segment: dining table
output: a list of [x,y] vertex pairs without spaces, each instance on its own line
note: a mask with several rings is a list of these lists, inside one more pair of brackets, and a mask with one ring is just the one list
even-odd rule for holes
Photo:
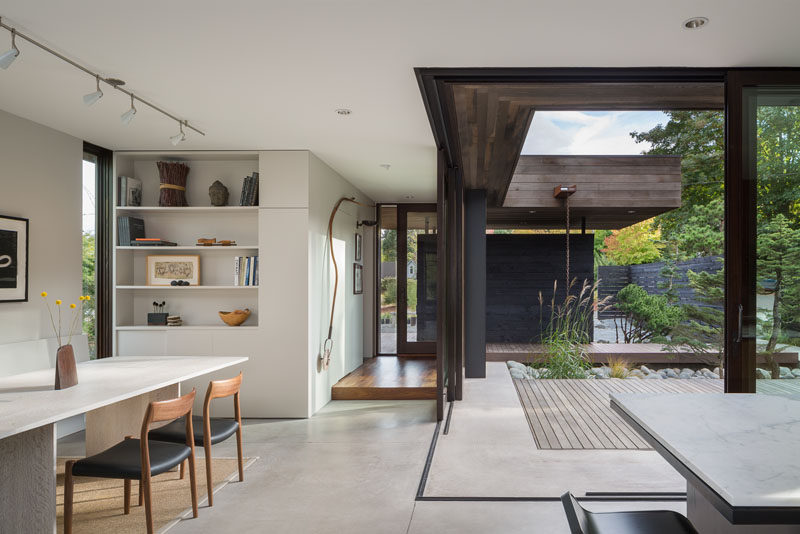
[[700,534],[721,534],[726,533],[769,534],[800,533],[800,395],[685,393],[617,393],[610,396],[611,407],[625,419],[687,482],[687,516]]
[[[244,356],[117,356],[77,363],[78,385],[57,391],[54,387],[54,370],[50,368],[0,378],[0,503],[0,532],[56,532],[56,423],[85,413],[86,455],[97,453],[131,435],[139,435],[145,410],[151,401],[163,400],[180,395],[180,383],[215,371],[242,364],[249,359]],[[199,403],[206,392],[198,391]]]

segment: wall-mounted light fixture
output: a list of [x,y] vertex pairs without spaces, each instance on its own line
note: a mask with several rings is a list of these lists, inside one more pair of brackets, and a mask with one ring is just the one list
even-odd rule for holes
[[[87,107],[97,102],[103,95],[100,85],[101,81],[115,89],[131,97],[131,107],[120,117],[123,124],[129,125],[137,111],[133,102],[137,101],[169,118],[179,122],[181,132],[179,142],[186,138],[183,128],[191,129],[197,133],[204,136],[204,132],[191,125],[187,120],[181,119],[150,102],[121,87],[125,83],[118,79],[104,77],[85,66],[52,49],[38,41],[18,31],[14,28],[4,23],[0,16],[0,27],[11,32],[11,49],[0,55],[0,68],[6,69],[20,56],[20,51],[16,44],[16,36],[36,46],[42,50],[58,58],[76,68],[90,75],[96,79],[96,91],[83,96],[83,100]],[[171,140],[178,136],[171,136]]]

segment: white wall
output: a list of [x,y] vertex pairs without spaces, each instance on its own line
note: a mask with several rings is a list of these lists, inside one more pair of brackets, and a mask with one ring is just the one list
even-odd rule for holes
[[60,298],[66,302],[76,302],[81,292],[82,282],[81,250],[82,166],[83,144],[81,140],[5,112],[0,110],[0,215],[29,218],[29,302],[0,303],[0,344],[19,342],[52,337],[52,328],[39,293],[45,289],[53,298]]
[[[353,294],[353,267],[355,260],[355,247],[356,221],[374,218],[374,208],[362,207],[349,202],[342,203],[335,217],[333,229],[333,243],[339,271],[339,281],[333,327],[333,340],[331,364],[327,370],[321,370],[318,363],[327,334],[335,279],[327,233],[330,214],[336,203],[341,197],[354,198],[363,204],[372,205],[372,201],[314,155],[310,154],[309,209],[309,325],[308,356],[312,372],[311,405],[315,413],[331,400],[331,387],[341,378],[361,365],[366,354],[371,355],[371,342],[365,345],[364,340],[365,313],[372,307],[367,305],[371,301],[372,264],[365,248],[359,264],[363,265],[364,294]],[[357,231],[363,235],[362,243],[371,239],[372,234],[361,228]]]

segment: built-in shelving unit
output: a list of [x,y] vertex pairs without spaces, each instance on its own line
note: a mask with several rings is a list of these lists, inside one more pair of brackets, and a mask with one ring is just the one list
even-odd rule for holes
[[[259,331],[259,286],[234,286],[234,258],[241,256],[259,256],[259,206],[238,206],[244,178],[259,169],[259,153],[246,151],[218,152],[191,151],[187,152],[116,152],[115,157],[115,176],[137,177],[142,183],[142,206],[116,206],[114,215],[136,217],[144,220],[146,237],[176,242],[179,246],[114,246],[115,296],[114,302],[115,348],[116,354],[137,354],[146,352],[143,348],[151,346],[154,352],[169,353],[170,340],[182,332],[206,339],[204,345],[212,353],[223,354],[222,346],[231,346],[231,340]],[[147,257],[152,255],[198,255],[200,263],[200,284],[193,286],[147,286]],[[189,207],[158,207],[159,185],[158,161],[180,161],[190,166],[186,195]],[[153,301],[166,301],[165,312],[181,316],[184,325],[177,327],[147,326],[147,313],[153,311]],[[225,326],[217,312],[245,308],[251,309],[251,315],[242,327]],[[228,206],[211,206],[208,191],[210,185],[218,179],[229,191]],[[211,238],[236,241],[236,246],[195,246],[198,238]],[[119,243],[115,226],[115,243]]]

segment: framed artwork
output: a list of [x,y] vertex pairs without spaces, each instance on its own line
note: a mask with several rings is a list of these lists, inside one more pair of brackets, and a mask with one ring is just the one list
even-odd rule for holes
[[362,235],[359,233],[355,233],[355,261],[362,261],[362,257],[363,241]]
[[22,302],[28,300],[28,238],[29,220],[27,219],[0,215],[0,302]]
[[154,286],[171,286],[173,281],[188,282],[188,285],[200,285],[200,255],[149,255],[147,258],[147,285]]
[[353,278],[353,294],[363,294],[363,266],[357,263],[354,263]]

